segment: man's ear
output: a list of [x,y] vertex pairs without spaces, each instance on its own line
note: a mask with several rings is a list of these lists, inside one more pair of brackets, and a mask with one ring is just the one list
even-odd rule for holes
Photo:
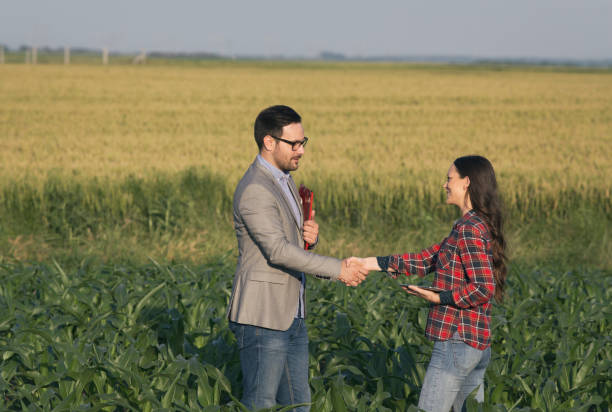
[[274,149],[275,145],[275,141],[270,135],[266,135],[263,139],[263,144],[262,149],[267,151],[271,151]]

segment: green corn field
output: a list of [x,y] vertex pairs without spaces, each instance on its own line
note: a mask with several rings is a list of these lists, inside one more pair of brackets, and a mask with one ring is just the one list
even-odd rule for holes
[[[156,263],[137,267],[92,265],[86,261],[69,272],[58,264],[2,265],[0,292],[0,348],[2,355],[0,374],[0,407],[4,410],[244,410],[240,403],[239,357],[233,336],[226,325],[225,310],[231,288],[232,268],[225,258],[201,267],[183,265],[163,266]],[[509,281],[509,292],[504,304],[496,306],[493,313],[493,357],[486,376],[485,410],[498,411],[519,410],[568,411],[608,410],[612,388],[610,373],[612,367],[611,308],[612,277],[599,271],[572,272],[527,269],[514,266]],[[407,410],[416,403],[432,346],[423,336],[428,306],[394,286],[393,280],[374,273],[360,288],[346,288],[339,284],[310,281],[308,288],[310,319],[317,319],[310,327],[310,380],[313,391],[313,411]]]

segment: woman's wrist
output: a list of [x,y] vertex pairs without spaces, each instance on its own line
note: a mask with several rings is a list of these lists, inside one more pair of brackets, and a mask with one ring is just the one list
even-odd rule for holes
[[374,259],[376,259],[376,266],[378,266],[377,270],[384,271],[388,271],[389,269],[389,256],[378,256]]
[[444,291],[440,293],[439,294],[440,300],[440,304],[445,305],[454,305],[454,301],[452,295],[453,292],[450,290],[446,291]]
[[376,257],[368,257],[364,259],[364,264],[367,270],[370,271],[380,271],[382,270],[379,265]]

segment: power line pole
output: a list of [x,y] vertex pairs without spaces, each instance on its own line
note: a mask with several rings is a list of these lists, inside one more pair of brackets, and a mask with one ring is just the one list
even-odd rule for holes
[[70,64],[70,48],[67,46],[65,46],[64,49],[64,64],[66,65]]

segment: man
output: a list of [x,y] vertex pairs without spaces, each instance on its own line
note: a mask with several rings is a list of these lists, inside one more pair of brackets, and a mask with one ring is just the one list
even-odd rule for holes
[[[299,115],[288,106],[273,106],[262,111],[256,119],[254,133],[260,152],[238,184],[234,196],[233,207],[234,225],[238,242],[239,256],[228,309],[228,317],[239,346],[243,381],[243,402],[247,407],[255,409],[277,405],[309,403],[311,398],[308,380],[308,339],[305,321],[305,273],[324,279],[341,281],[350,286],[357,286],[368,272],[359,265],[349,265],[346,261],[318,255],[304,250],[304,242],[314,246],[318,241],[318,224],[313,220],[303,221],[302,211],[296,186],[289,172],[297,170],[307,142]],[[304,406],[297,410],[308,411],[310,407]]]

